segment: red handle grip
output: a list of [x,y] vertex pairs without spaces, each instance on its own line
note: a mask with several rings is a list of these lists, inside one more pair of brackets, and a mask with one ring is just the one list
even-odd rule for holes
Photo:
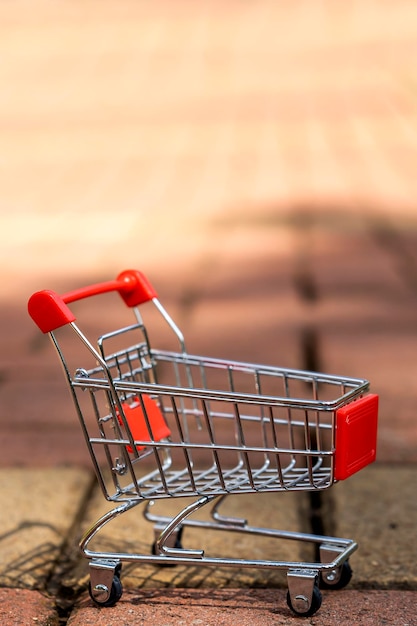
[[111,291],[118,291],[127,306],[134,307],[156,298],[157,294],[152,285],[142,273],[136,270],[127,270],[120,273],[115,280],[95,284],[60,295],[53,291],[45,290],[34,293],[28,301],[28,312],[43,333],[50,332],[60,327],[72,322],[76,319],[74,315],[67,305],[72,302]]

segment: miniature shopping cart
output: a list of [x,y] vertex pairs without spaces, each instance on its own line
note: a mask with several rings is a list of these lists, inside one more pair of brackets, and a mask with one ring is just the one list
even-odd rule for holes
[[[223,567],[286,569],[288,586],[287,603],[294,613],[305,616],[314,614],[321,605],[320,585],[327,588],[341,588],[349,582],[351,571],[348,559],[358,546],[353,540],[250,526],[246,521],[223,515],[218,508],[229,494],[255,494],[265,492],[321,491],[375,460],[378,396],[368,393],[369,383],[365,380],[191,355],[186,352],[183,335],[161,304],[153,287],[139,271],[127,269],[113,281],[96,284],[61,295],[51,291],[39,291],[29,299],[29,312],[41,330],[49,334],[62,364],[101,489],[114,508],[98,520],[82,539],[80,547],[90,566],[90,595],[97,605],[106,606],[114,605],[122,595],[120,576],[122,562]],[[287,562],[209,556],[202,550],[183,548],[182,533],[186,527],[237,532],[272,538],[311,542],[318,548],[319,562]],[[91,551],[89,543],[106,524],[140,503],[144,503],[144,516],[155,524],[155,543],[147,554]],[[134,323],[100,335],[94,345],[78,327],[71,303],[107,292],[117,292],[134,314]],[[143,324],[144,311],[155,307],[164,329],[173,331],[177,352],[151,348],[149,327]],[[153,513],[153,504],[160,499],[185,498],[186,503],[176,515],[159,517]],[[192,514],[211,502],[210,520],[195,519]],[[69,364],[75,353],[80,360],[73,371]],[[106,309],[101,308],[100,321],[106,320]]]

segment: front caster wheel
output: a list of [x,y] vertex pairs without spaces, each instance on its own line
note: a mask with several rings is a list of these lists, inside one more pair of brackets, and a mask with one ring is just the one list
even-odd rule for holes
[[290,609],[294,614],[299,616],[308,617],[313,615],[320,609],[322,602],[322,595],[319,588],[317,584],[314,584],[313,591],[310,605],[305,610],[302,605],[308,605],[307,597],[303,596],[296,597],[294,602],[292,601],[291,596],[288,590],[287,597],[287,604]]
[[352,577],[352,569],[348,561],[345,561],[342,565],[337,568],[333,570],[327,571],[323,570],[320,574],[319,584],[322,589],[341,589],[345,587],[350,581]]
[[99,583],[93,588],[90,582],[89,587],[89,593],[91,598],[95,604],[101,607],[110,607],[116,604],[123,594],[123,588],[119,576],[115,575],[111,584],[110,593],[107,586]]

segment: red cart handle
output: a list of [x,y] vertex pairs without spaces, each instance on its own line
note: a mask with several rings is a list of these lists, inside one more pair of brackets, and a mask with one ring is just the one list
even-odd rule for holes
[[47,333],[76,320],[74,315],[66,304],[72,302],[111,291],[118,291],[127,306],[132,307],[138,306],[158,297],[152,285],[142,273],[137,270],[125,270],[118,275],[116,280],[98,283],[60,295],[53,291],[45,290],[34,293],[28,301],[28,312],[43,333]]

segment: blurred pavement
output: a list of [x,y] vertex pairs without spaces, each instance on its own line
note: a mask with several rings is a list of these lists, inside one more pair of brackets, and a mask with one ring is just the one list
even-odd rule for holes
[[[374,493],[385,493],[396,520],[380,521],[386,510],[372,509],[372,486],[366,478],[354,488],[347,533],[354,527],[354,504],[367,502],[370,538],[394,524],[401,547],[415,535],[415,508],[408,488],[416,470],[417,276],[417,5],[411,2],[329,1],[190,2],[186,0],[46,1],[18,0],[0,5],[0,107],[2,155],[0,159],[1,263],[0,398],[1,470],[5,477],[2,500],[22,507],[9,531],[13,534],[33,523],[30,498],[41,499],[64,472],[63,484],[72,489],[65,520],[43,519],[42,525],[55,524],[47,541],[60,553],[56,529],[67,538],[82,518],[82,504],[90,492],[89,461],[56,357],[25,312],[30,293],[47,287],[61,292],[114,276],[130,266],[145,271],[185,335],[191,352],[367,377],[381,399],[378,462]],[[388,583],[378,558],[371,574],[360,568],[362,588],[398,590],[391,563]],[[95,320],[113,318],[117,327],[119,301],[89,307],[86,329],[94,331]],[[407,575],[411,554],[397,549],[401,586],[415,591],[415,577]],[[21,472],[37,471],[47,487],[32,487],[29,498],[18,496],[26,480]],[[54,556],[37,583],[32,580],[22,585],[41,590],[54,576]],[[35,532],[23,554],[40,543]],[[3,572],[2,585],[14,587],[9,578]]]

